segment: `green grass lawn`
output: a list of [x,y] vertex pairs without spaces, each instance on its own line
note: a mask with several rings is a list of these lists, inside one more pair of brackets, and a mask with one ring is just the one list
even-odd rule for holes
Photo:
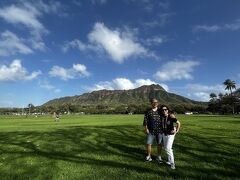
[[[191,116],[177,115],[182,125],[180,133],[176,136],[174,144],[174,150],[176,166],[176,170],[171,170],[167,165],[163,164],[159,165],[157,161],[145,162],[145,138],[142,125],[143,115],[73,115],[69,116],[62,116],[59,122],[55,122],[51,116],[37,117],[0,116],[0,171],[1,179],[112,179],[175,179],[179,178],[184,179],[235,179],[240,178],[240,132],[240,117],[224,116]],[[155,144],[153,154],[156,154],[156,146]],[[163,151],[163,158],[166,159],[166,155]]]

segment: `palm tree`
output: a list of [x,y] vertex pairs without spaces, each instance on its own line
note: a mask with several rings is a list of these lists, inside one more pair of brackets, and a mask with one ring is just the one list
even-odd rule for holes
[[222,100],[224,96],[223,93],[219,93],[218,96],[220,100]]
[[28,104],[29,112],[29,116],[31,113],[31,108],[35,107],[32,105],[34,104],[29,103],[31,104]]
[[218,109],[217,108],[217,95],[214,93],[210,93],[209,98],[210,96],[210,102],[209,100],[208,106],[209,110],[213,112],[215,114],[216,113]]
[[212,102],[213,101],[217,98],[217,95],[214,93],[212,93],[209,95]]
[[226,86],[225,90],[229,90],[230,92],[231,97],[232,109],[233,115],[235,113],[234,110],[234,105],[232,91],[234,89],[236,89],[236,85],[235,81],[228,79],[226,79],[223,84]]

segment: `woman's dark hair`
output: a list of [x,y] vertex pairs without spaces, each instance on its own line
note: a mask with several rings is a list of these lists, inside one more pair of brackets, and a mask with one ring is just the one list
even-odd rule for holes
[[172,112],[168,106],[166,105],[161,105],[159,109],[160,114],[164,114],[162,112],[162,110],[164,107],[168,109],[168,112],[169,114],[172,113]]

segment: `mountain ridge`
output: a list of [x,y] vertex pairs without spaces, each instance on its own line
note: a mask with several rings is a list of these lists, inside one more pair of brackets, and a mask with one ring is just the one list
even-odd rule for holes
[[167,104],[171,103],[178,104],[199,104],[204,102],[198,102],[176,94],[167,92],[164,88],[157,84],[153,84],[151,85],[144,85],[140,87],[134,89],[124,90],[106,90],[106,89],[95,91],[90,92],[79,95],[63,97],[51,100],[43,104],[43,106],[57,106],[62,105],[68,103],[74,105],[109,105],[114,106],[118,105],[137,104],[144,104],[149,103],[150,98],[155,98],[159,100],[161,104]]

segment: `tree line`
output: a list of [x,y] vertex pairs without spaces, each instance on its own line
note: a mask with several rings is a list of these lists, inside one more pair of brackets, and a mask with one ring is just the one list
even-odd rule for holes
[[214,93],[210,93],[210,101],[209,101],[207,110],[213,113],[214,114],[239,114],[240,110],[240,89],[237,89],[236,86],[236,82],[230,79],[226,79],[223,83],[225,86],[225,90],[227,90],[230,92],[225,94],[219,93],[218,95]]
[[[28,104],[27,107],[23,108],[0,108],[0,114],[6,114],[31,115],[36,115],[53,114],[54,112],[62,114],[80,113],[83,114],[143,114],[151,107],[149,103],[143,104],[122,104],[114,106],[102,105],[82,105],[84,106],[78,105],[73,105],[70,103],[65,103],[59,106],[35,106],[32,104]],[[197,113],[206,113],[207,105],[205,104],[196,104],[198,105],[192,104],[168,104],[171,108],[174,113],[184,114],[187,111],[189,111]]]

